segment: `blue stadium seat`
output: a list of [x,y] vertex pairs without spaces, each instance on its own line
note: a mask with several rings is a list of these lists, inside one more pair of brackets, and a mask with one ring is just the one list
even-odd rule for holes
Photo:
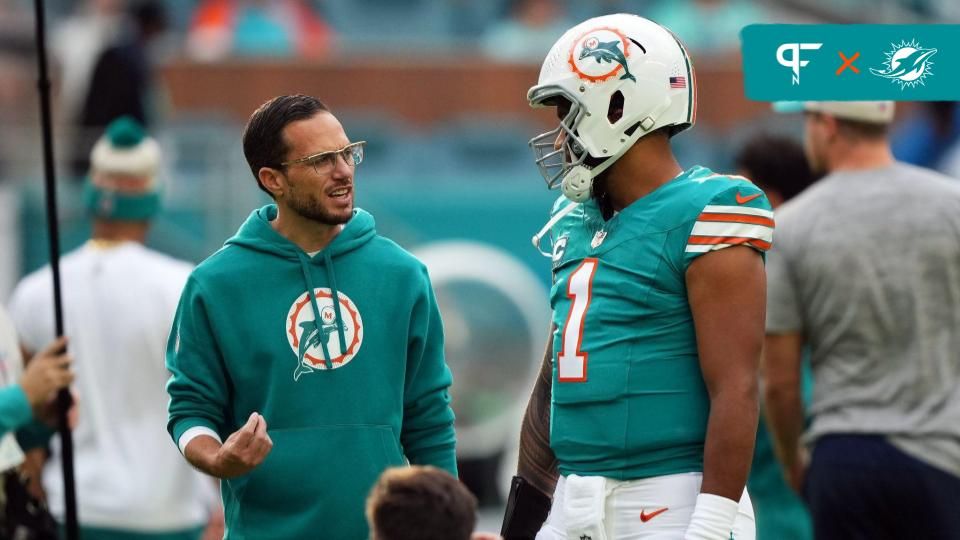
[[347,49],[354,50],[377,50],[385,46],[413,49],[424,46],[441,45],[455,39],[450,33],[454,7],[448,0],[327,0],[318,6]]

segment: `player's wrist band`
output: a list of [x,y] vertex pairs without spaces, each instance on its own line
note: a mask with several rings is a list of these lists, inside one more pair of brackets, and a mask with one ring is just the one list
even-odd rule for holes
[[697,497],[693,514],[684,536],[684,540],[729,540],[739,508],[739,502],[720,496],[701,492]]
[[549,512],[551,504],[551,498],[533,486],[520,476],[514,476],[511,483],[511,488],[508,498],[501,535],[506,540],[533,540],[540,529]]

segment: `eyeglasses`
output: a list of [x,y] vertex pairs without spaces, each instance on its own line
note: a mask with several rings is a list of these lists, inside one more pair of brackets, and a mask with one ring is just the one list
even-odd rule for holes
[[336,166],[338,156],[342,158],[347,165],[351,167],[355,167],[363,161],[365,141],[359,141],[350,144],[338,150],[327,151],[280,163],[281,166],[287,166],[302,163],[310,164],[318,175],[325,175],[331,172]]

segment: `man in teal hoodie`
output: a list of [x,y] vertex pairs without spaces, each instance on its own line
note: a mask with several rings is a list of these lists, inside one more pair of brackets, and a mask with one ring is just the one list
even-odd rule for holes
[[254,112],[243,134],[244,154],[258,183],[276,202],[255,211],[226,245],[196,268],[184,289],[168,344],[167,364],[171,374],[168,430],[190,464],[222,480],[228,539],[309,539],[364,540],[369,535],[364,517],[364,499],[384,468],[409,463],[436,466],[456,475],[454,421],[447,391],[452,379],[443,357],[443,330],[435,297],[424,265],[390,240],[376,234],[372,215],[353,206],[355,168],[363,159],[363,142],[351,143],[337,119],[315,98],[299,95],[273,98]]

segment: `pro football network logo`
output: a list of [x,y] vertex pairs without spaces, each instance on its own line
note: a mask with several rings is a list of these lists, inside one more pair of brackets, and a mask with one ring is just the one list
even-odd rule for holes
[[628,79],[636,82],[636,78],[629,72],[628,59],[630,55],[629,46],[631,42],[618,29],[604,27],[588,31],[574,41],[569,54],[568,63],[580,79],[592,82],[603,82],[619,74],[619,79],[624,80]]
[[337,319],[332,292],[327,288],[315,288],[314,295],[320,315],[320,322],[316,320],[311,300],[307,292],[300,295],[293,303],[286,318],[285,331],[290,346],[297,358],[297,365],[293,377],[296,382],[303,374],[327,369],[326,359],[328,358],[332,369],[338,369],[348,364],[356,355],[362,345],[363,335],[363,324],[359,310],[349,297],[338,291],[340,312],[346,348],[341,350],[339,335],[341,326]]
[[933,63],[930,59],[938,50],[934,48],[925,49],[914,39],[909,42],[903,41],[898,45],[890,43],[892,48],[890,52],[885,53],[886,59],[882,69],[870,68],[870,72],[877,76],[889,79],[893,82],[899,84],[901,90],[907,88],[925,84],[923,80],[933,74],[932,69]]
[[[802,67],[806,67],[810,61],[801,59],[801,51],[806,50],[817,50],[821,48],[822,43],[784,43],[779,46],[776,52],[776,57],[779,64],[789,68],[793,71],[792,85],[800,85],[800,72]],[[787,52],[791,54],[787,58]]]

